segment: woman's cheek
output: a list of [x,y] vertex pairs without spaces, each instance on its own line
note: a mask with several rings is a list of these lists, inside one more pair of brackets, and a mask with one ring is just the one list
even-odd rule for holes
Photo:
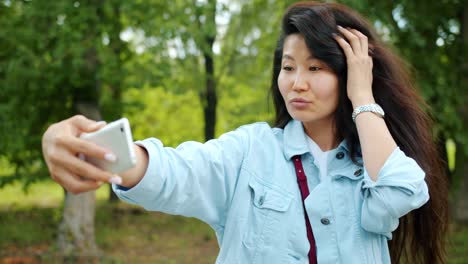
[[280,92],[284,98],[285,94],[286,96],[287,87],[287,83],[286,76],[283,75],[285,74],[280,73],[278,79],[278,85]]
[[314,89],[316,94],[320,97],[324,99],[331,99],[338,96],[338,82],[336,77],[334,76],[330,76],[324,75],[326,76],[321,76],[313,80],[314,86],[317,89]]

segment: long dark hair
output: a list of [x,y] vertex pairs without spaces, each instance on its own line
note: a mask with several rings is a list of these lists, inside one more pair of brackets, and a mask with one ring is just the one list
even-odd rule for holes
[[352,9],[343,5],[334,3],[299,2],[290,6],[283,17],[282,30],[274,56],[273,74],[271,88],[276,113],[275,127],[284,127],[291,119],[279,90],[277,82],[280,71],[284,39],[290,34],[301,34],[314,57],[326,63],[338,75],[339,89],[339,102],[335,114],[335,131],[339,140],[346,139],[352,160],[356,162],[360,143],[356,128],[351,118],[352,106],[346,91],[347,68],[345,55],[331,34],[338,34],[337,25],[356,29],[368,37],[370,53],[373,59],[373,78],[372,89],[375,100],[385,111],[385,121],[396,143],[405,154],[415,159],[426,173],[425,179],[429,188],[430,200],[425,205],[401,218],[398,229],[393,233],[393,238],[389,243],[391,258],[393,263],[405,262],[414,263],[445,263],[446,256],[445,243],[448,221],[448,196],[447,181],[431,132],[432,124],[431,120],[424,110],[429,108],[417,93],[404,62],[380,41],[369,22]]

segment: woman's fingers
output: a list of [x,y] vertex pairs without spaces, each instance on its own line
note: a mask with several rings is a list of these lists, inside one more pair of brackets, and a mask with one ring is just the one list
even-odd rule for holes
[[368,55],[369,53],[368,48],[369,50],[368,44],[368,40],[367,36],[362,33],[359,31],[355,29],[349,29],[350,31],[356,35],[359,39],[361,46],[361,51],[363,55]]
[[338,26],[338,29],[341,34],[345,37],[347,41],[350,45],[352,49],[353,53],[353,54],[358,55],[358,54],[361,50],[361,43],[358,37],[353,33],[347,29],[340,26]]
[[93,120],[87,118],[81,115],[77,115],[72,117],[65,121],[69,121],[73,127],[77,129],[77,136],[82,132],[92,132],[97,130],[105,126],[106,122],[105,121],[101,121],[97,122]]
[[58,175],[52,175],[53,179],[62,186],[68,191],[74,194],[95,190],[101,186],[104,183],[100,181],[89,180],[82,178],[68,171],[61,169],[55,173]]
[[343,34],[350,46],[351,46],[353,54],[357,56],[360,55],[367,55],[369,54],[368,47],[368,40],[367,36],[363,34],[359,31],[355,29],[345,28],[338,26],[338,28],[339,32]]
[[335,39],[343,50],[348,61],[354,54],[351,45],[342,37],[336,34],[334,34],[334,37]]
[[338,26],[338,30],[342,36],[334,34],[334,37],[344,52],[346,57],[346,62],[348,67],[347,84],[347,90],[348,98],[352,101],[361,98],[372,98],[372,81],[373,77],[372,72],[372,57],[369,56],[369,45],[367,37],[357,30]]
[[[118,183],[122,180],[118,176],[109,172],[100,169],[69,152],[63,151],[62,151],[51,154],[49,158],[51,162],[55,166],[53,168],[49,168],[52,174],[63,179],[68,177],[70,175],[60,175],[59,171],[67,170],[69,173],[83,177],[89,180],[105,182],[114,183]],[[54,171],[54,168],[58,169]]]
[[53,153],[55,149],[62,147],[63,148],[70,149],[70,143],[72,148],[76,153],[87,152],[88,155],[104,158],[105,152],[107,153],[107,151],[88,142],[79,143],[79,135],[83,132],[92,132],[102,128],[105,124],[105,122],[98,122],[88,119],[83,116],[77,115],[61,122],[51,125],[44,134],[42,140],[42,147],[45,158],[47,159],[49,153]]
[[84,160],[83,156],[93,157],[110,161],[116,161],[116,157],[109,151],[95,144],[79,138],[80,134],[84,132],[93,132],[105,126],[105,122],[96,122],[79,115],[58,123],[51,125],[44,134],[42,142],[43,154],[52,178],[70,192],[77,193],[96,189],[104,182],[120,184],[122,179],[116,175],[98,168]]
[[57,144],[63,146],[73,153],[77,154],[81,154],[87,157],[92,157],[106,160],[112,162],[116,162],[116,156],[110,151],[96,144],[76,137],[70,136],[65,136],[62,138],[57,138]]

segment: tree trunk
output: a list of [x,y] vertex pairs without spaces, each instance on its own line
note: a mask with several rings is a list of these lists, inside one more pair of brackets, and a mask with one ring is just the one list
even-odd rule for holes
[[[461,222],[468,223],[468,164],[466,164],[467,153],[466,152],[467,147],[462,144],[457,144],[456,174],[456,178],[460,179],[460,187],[457,193],[455,202],[454,215],[456,221]],[[461,77],[460,83],[461,87],[467,87],[468,83],[468,78],[466,74],[461,74],[468,72],[467,52],[468,44],[468,6],[465,5],[461,11],[460,20],[462,44],[461,64],[460,79]],[[468,124],[468,108],[466,104],[462,104],[460,111],[461,117],[464,125]],[[467,95],[461,95],[465,97]]]
[[216,85],[214,77],[214,66],[213,55],[204,53],[204,57],[205,61],[206,83],[205,100],[204,108],[205,128],[205,140],[208,140],[214,138],[215,131],[216,115],[217,98],[216,89]]
[[[80,262],[88,262],[94,259],[99,255],[99,251],[95,242],[94,224],[96,199],[94,191],[92,191],[76,195],[67,192],[66,194],[62,221],[59,226],[58,235],[58,250],[65,258],[64,262],[68,262],[66,258],[76,259]],[[81,71],[82,82],[73,89],[72,100],[73,107],[76,113],[81,114],[90,119],[97,120],[102,119],[100,110],[98,104],[101,93],[101,85],[98,73],[100,63],[96,48],[88,44],[83,44],[89,46],[82,55],[85,62]],[[98,39],[100,35],[95,27],[90,26],[83,43],[93,43],[93,40]],[[95,8],[99,14],[101,11],[102,6],[96,4]]]
[[214,58],[213,47],[216,37],[216,24],[215,20],[216,10],[216,0],[212,0],[207,2],[206,15],[206,21],[204,26],[205,30],[204,42],[202,45],[205,67],[206,89],[203,94],[202,103],[204,112],[205,126],[205,140],[209,140],[215,137],[215,132],[216,116],[217,98],[214,65]]
[[77,195],[67,192],[66,195],[62,221],[59,226],[58,243],[58,251],[64,256],[81,258],[96,257],[99,255],[99,251],[95,242],[94,227],[95,207],[95,192],[91,191]]
[[[111,92],[112,102],[111,111],[108,111],[113,121],[114,120],[120,118],[122,115],[122,83],[124,74],[122,68],[123,60],[122,55],[124,54],[125,44],[120,38],[120,33],[124,30],[120,18],[120,1],[114,1],[109,3],[112,9],[111,15],[103,16],[108,22],[106,23],[110,25],[108,35],[109,33],[109,46],[112,52],[114,72],[118,73],[109,81],[109,87]],[[109,202],[115,202],[119,200],[117,196],[112,189],[112,185],[109,185]]]
[[[99,255],[99,251],[95,241],[94,223],[95,213],[95,204],[96,200],[94,191],[87,192],[77,195],[67,192],[66,194],[64,206],[63,217],[58,230],[58,250],[63,256],[81,259],[95,258]],[[75,104],[75,108],[79,114],[82,114],[87,117],[94,120],[100,120],[101,116],[98,107],[96,103],[87,103],[77,102]]]

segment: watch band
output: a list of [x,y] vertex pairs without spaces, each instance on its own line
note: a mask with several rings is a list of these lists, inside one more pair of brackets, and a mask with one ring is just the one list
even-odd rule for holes
[[352,114],[352,119],[354,123],[356,121],[356,117],[361,113],[366,112],[371,112],[376,114],[380,117],[384,118],[385,114],[383,110],[379,104],[373,103],[374,104],[369,104],[358,106],[360,107],[355,108]]

